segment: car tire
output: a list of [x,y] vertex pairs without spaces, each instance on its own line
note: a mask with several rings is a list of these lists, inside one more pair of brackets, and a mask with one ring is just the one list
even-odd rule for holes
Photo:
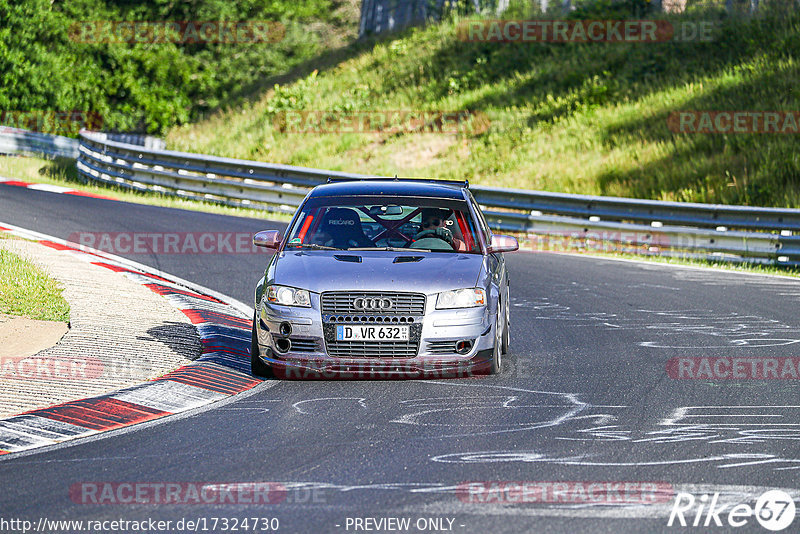
[[503,333],[502,338],[502,354],[504,355],[508,353],[510,345],[510,307],[507,299],[506,301],[505,316]]
[[271,366],[263,362],[259,356],[259,349],[257,333],[257,317],[254,315],[251,339],[251,346],[250,350],[251,360],[251,373],[255,376],[270,378],[274,376]]
[[499,374],[502,369],[502,335],[499,326],[499,320],[500,314],[498,313],[496,318],[495,329],[495,340],[492,355],[488,372],[489,375]]

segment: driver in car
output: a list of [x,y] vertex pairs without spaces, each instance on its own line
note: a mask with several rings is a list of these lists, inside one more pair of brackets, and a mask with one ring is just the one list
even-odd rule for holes
[[412,238],[416,241],[427,238],[437,238],[444,241],[453,247],[453,250],[465,250],[466,248],[464,243],[453,235],[452,231],[448,226],[448,218],[452,212],[451,210],[434,208],[422,208],[422,224],[421,231]]

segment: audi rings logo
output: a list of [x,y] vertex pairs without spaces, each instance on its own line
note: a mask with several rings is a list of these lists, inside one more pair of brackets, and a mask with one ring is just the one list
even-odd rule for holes
[[353,300],[353,305],[356,310],[363,311],[384,311],[392,309],[395,306],[391,299],[387,298],[360,297]]

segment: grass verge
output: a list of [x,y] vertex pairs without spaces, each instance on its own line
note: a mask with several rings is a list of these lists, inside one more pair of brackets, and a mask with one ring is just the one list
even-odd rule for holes
[[12,315],[24,316],[32,319],[65,322],[69,321],[69,305],[63,297],[60,285],[46,273],[30,262],[4,249],[0,249],[0,313]]

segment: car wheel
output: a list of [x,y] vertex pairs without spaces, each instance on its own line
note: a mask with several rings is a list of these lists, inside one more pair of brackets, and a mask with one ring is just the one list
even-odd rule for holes
[[254,376],[269,378],[273,376],[272,368],[263,362],[259,356],[259,350],[256,326],[257,317],[254,315],[251,339],[251,346],[250,350],[251,358],[251,371]]
[[500,313],[497,314],[495,326],[495,335],[494,346],[489,370],[488,374],[492,375],[500,373],[502,369],[502,335],[499,323]]

